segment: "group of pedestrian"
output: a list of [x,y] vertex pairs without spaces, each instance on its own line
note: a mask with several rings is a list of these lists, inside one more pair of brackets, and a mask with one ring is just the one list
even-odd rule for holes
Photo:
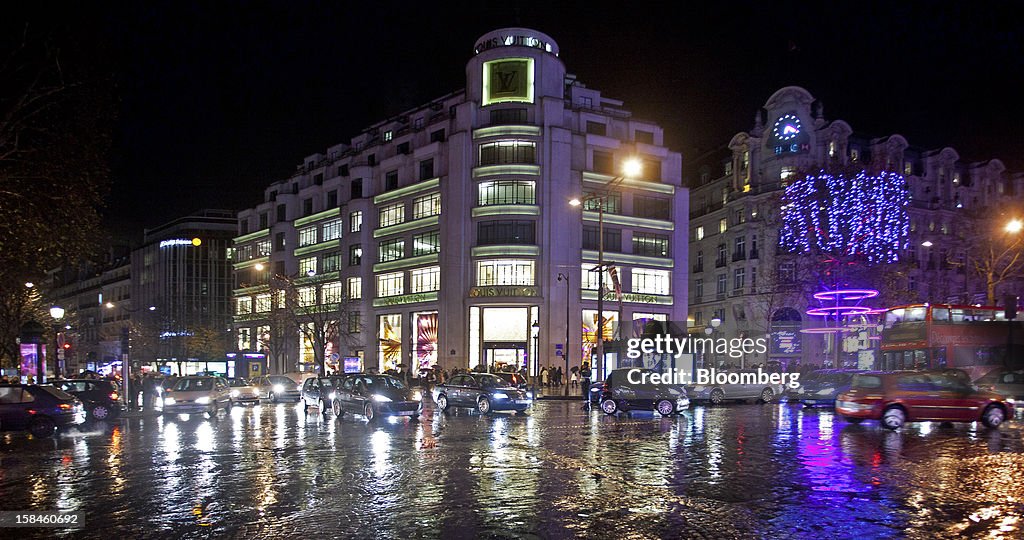
[[545,387],[560,386],[564,384],[564,373],[561,367],[556,367],[552,368],[546,366],[541,369],[540,376],[540,380],[541,386]]

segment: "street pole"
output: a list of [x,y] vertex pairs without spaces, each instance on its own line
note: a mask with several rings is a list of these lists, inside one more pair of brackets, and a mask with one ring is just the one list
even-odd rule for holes
[[[597,368],[597,375],[600,380],[605,380],[603,375],[604,361],[604,341],[603,330],[604,324],[603,307],[604,285],[604,253],[603,230],[603,216],[604,212],[603,208],[607,197],[600,197],[596,199],[599,203],[598,207],[599,219],[599,239],[598,268],[599,274],[597,306],[598,315],[597,336],[597,361],[599,365]],[[595,366],[591,366],[592,370]]]
[[564,370],[563,375],[566,379],[565,396],[569,395],[570,382],[571,378],[569,374],[569,352],[570,326],[570,284],[568,275],[560,272],[557,279],[565,282],[566,292],[566,305],[565,322],[566,326],[565,335],[565,342],[563,350]]

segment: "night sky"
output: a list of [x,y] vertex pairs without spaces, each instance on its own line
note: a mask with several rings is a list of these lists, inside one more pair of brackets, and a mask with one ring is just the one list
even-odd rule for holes
[[560,44],[562,59],[580,81],[624,102],[638,117],[655,120],[665,128],[667,144],[688,159],[727,143],[736,132],[751,128],[754,112],[778,87],[800,84],[823,102],[827,119],[844,119],[858,132],[876,135],[903,134],[913,146],[956,148],[964,160],[1002,159],[1012,171],[1024,168],[1024,146],[1017,130],[1024,115],[1021,24],[1013,8],[974,2],[922,4],[920,8],[847,2],[841,8],[760,2],[745,10],[730,2],[644,4],[473,2],[454,4],[397,2],[145,2],[128,3],[96,16],[98,35],[107,42],[117,79],[121,113],[115,134],[112,191],[107,221],[126,231],[153,225],[202,207],[238,209],[257,203],[266,184],[288,175],[303,157],[349,139],[366,126],[464,86],[464,68],[477,36],[501,26],[526,26],[546,32]]

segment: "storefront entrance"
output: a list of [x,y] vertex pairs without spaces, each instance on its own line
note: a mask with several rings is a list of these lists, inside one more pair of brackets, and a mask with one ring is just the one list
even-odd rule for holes
[[484,359],[487,370],[492,372],[497,371],[513,370],[517,371],[522,368],[525,364],[527,356],[527,342],[506,342],[502,343],[494,342],[484,342]]

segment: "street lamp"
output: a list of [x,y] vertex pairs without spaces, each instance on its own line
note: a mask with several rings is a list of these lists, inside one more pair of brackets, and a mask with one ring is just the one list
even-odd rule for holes
[[[59,379],[61,376],[61,364],[62,360],[63,352],[60,348],[59,337],[59,333],[60,329],[59,322],[65,316],[65,309],[59,306],[55,305],[50,308],[49,312],[51,317],[54,321],[54,368],[55,378]],[[38,382],[42,383],[42,373]]]
[[531,328],[531,335],[533,339],[534,343],[534,356],[535,372],[538,377],[540,368],[539,340],[540,326],[538,321],[534,321]]
[[[558,281],[565,281],[566,289],[566,309],[565,322],[566,326],[564,347],[562,352],[564,361],[564,377],[570,377],[569,372],[569,358],[570,320],[570,292],[569,279],[566,274],[559,272],[557,278]],[[564,395],[569,396],[569,385],[567,382]]]
[[1014,218],[1007,223],[1004,228],[1005,232],[1012,234],[1020,233],[1023,228],[1024,230],[1024,223],[1020,219]]
[[587,195],[582,199],[574,198],[568,203],[572,206],[580,206],[592,201],[597,201],[599,226],[598,233],[598,263],[596,269],[598,273],[598,284],[597,307],[598,314],[597,337],[598,378],[604,381],[604,316],[603,312],[604,282],[604,240],[603,236],[604,214],[604,207],[611,193],[611,189],[628,177],[638,177],[642,170],[642,164],[638,158],[627,158],[622,165],[622,175],[616,177],[607,183],[603,192]]
[[[132,406],[130,382],[131,371],[130,364],[130,337],[128,334],[130,327],[126,327],[122,329],[122,349],[121,353],[122,367],[122,382],[124,389],[125,408],[128,408]],[[121,306],[121,309],[129,313],[135,313],[142,310],[138,308],[134,309]],[[113,302],[108,301],[104,305],[108,310],[117,307]],[[147,309],[152,312],[156,310],[156,306],[150,305]]]

